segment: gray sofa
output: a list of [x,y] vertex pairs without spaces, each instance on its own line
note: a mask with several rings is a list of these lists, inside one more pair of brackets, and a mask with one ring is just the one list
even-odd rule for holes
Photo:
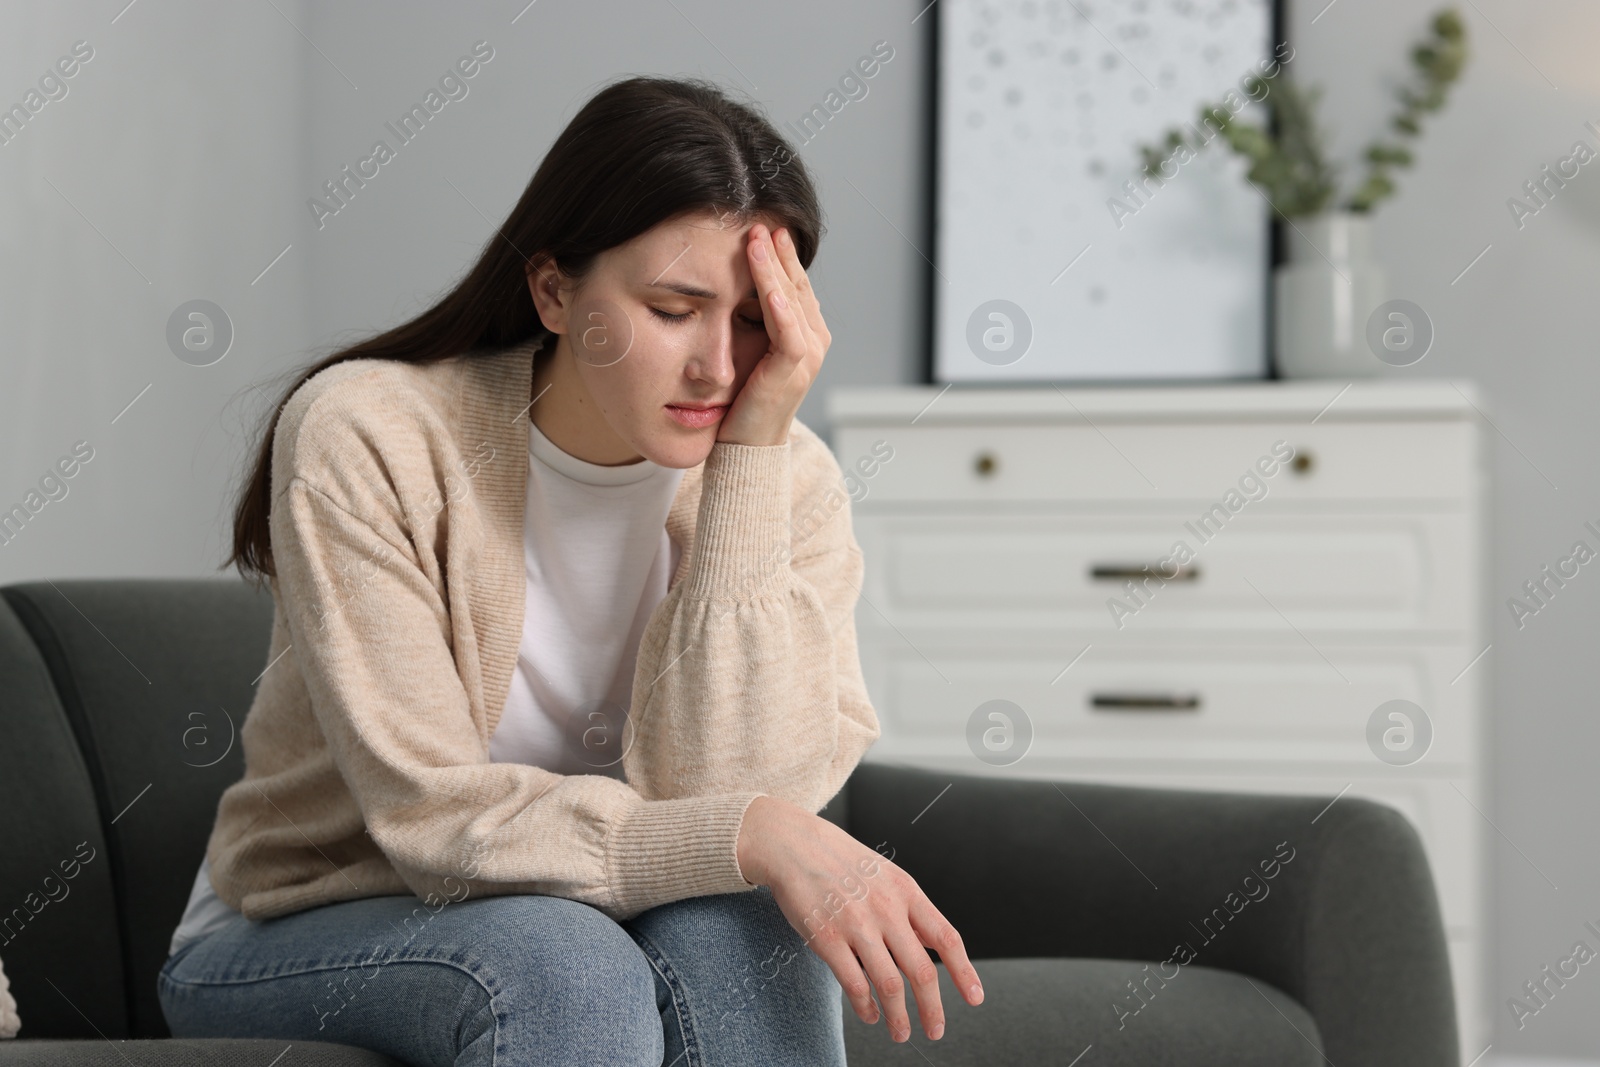
[[[897,1045],[844,1010],[850,1062],[867,1067],[895,1064],[1268,1065],[1455,1067],[1459,1062],[1447,950],[1432,878],[1416,833],[1396,811],[1361,800],[1206,793],[947,774],[870,762],[869,756],[823,813],[909,871],[960,931],[985,983],[986,1002],[969,1008],[941,972],[948,1033],[931,1043],[914,1021],[911,1042]],[[154,981],[202,855],[220,792],[242,774],[242,754],[228,734],[249,706],[270,633],[271,597],[238,580],[95,580],[15,583],[0,592],[0,953],[24,1022],[20,1039],[0,1041],[0,1064],[395,1064],[374,1052],[337,1045],[288,1041],[177,1040],[168,1036]],[[77,856],[72,880],[56,873]]]

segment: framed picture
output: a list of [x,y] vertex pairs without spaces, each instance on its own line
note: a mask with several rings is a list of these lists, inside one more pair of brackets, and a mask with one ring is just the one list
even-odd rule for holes
[[[1202,105],[1224,105],[1244,122],[1265,123],[1265,109],[1255,104],[1293,54],[1278,42],[1274,0],[944,0],[937,7],[932,381],[941,382],[1117,381],[1250,378],[1267,375],[1272,208],[1244,176],[1248,166],[1200,116]],[[1168,129],[1187,124],[1211,144],[1197,152],[1169,155],[1157,175],[1146,174],[1141,145],[1163,148]]]

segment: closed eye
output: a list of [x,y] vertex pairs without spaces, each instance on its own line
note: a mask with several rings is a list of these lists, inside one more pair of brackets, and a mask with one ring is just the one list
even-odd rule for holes
[[[675,323],[680,323],[689,318],[694,312],[687,312],[676,314],[669,313],[650,305],[650,312],[660,320]],[[764,319],[752,319],[747,316],[740,316],[741,320],[754,329],[765,329]]]

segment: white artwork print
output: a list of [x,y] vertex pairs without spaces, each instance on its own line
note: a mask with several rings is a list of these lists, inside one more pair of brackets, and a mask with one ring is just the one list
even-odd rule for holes
[[1293,53],[1274,43],[1271,0],[944,0],[940,5],[937,231],[934,284],[934,380],[1012,382],[1260,377],[1266,373],[1267,301],[1271,207],[1244,178],[1247,166],[1219,137],[1182,166],[1169,162],[1166,181],[1146,180],[1139,145],[1160,143],[1174,125],[1196,124],[1201,105],[1243,101],[1237,121],[1265,124],[1266,113],[1241,87],[1250,76],[1269,72],[1268,93],[1285,72],[1279,60]]

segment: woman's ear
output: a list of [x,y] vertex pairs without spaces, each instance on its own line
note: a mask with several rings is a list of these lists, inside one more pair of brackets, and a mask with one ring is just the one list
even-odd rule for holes
[[564,280],[552,259],[544,257],[530,260],[525,270],[531,296],[542,322],[547,329],[556,334],[567,333],[567,301],[561,287]]

